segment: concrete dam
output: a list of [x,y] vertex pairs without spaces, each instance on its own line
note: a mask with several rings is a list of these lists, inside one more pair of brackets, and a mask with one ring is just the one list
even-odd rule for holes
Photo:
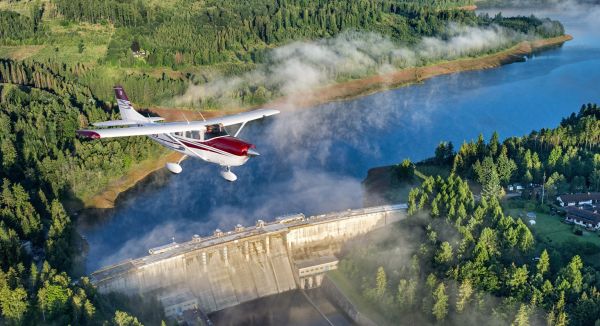
[[119,292],[127,294],[156,295],[163,303],[167,315],[194,307],[208,313],[220,310],[262,297],[297,289],[302,289],[320,286],[324,273],[337,267],[336,255],[345,241],[400,220],[406,216],[406,205],[399,204],[343,211],[307,217],[301,214],[280,217],[271,222],[257,221],[255,226],[247,227],[238,226],[228,233],[217,230],[209,237],[194,236],[189,242],[173,243],[149,250],[149,256],[127,260],[92,273],[91,280],[100,292]]

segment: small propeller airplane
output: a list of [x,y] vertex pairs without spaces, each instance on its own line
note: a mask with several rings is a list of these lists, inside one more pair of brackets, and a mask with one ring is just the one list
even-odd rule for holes
[[[94,139],[135,136],[146,136],[164,146],[170,149],[184,154],[177,163],[166,163],[166,167],[171,173],[178,174],[182,172],[181,161],[186,157],[198,158],[211,163],[219,164],[222,168],[220,174],[226,180],[232,182],[237,180],[237,176],[231,171],[231,167],[240,166],[246,163],[249,159],[260,155],[255,149],[255,145],[245,142],[237,137],[247,122],[278,114],[279,110],[269,109],[261,109],[202,121],[172,122],[156,123],[165,119],[158,117],[146,117],[135,111],[124,90],[121,86],[115,86],[114,90],[122,120],[117,120],[93,123],[93,126],[102,128],[109,127],[126,127],[88,130],[78,130],[77,134],[82,137]],[[230,136],[224,127],[239,125],[234,135]]]

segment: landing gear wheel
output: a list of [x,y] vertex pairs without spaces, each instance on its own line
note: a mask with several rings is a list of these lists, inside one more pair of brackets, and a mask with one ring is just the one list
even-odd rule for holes
[[178,174],[182,172],[182,168],[180,164],[187,156],[188,155],[183,155],[178,161],[177,163],[172,163],[170,162],[165,165],[168,170],[174,174]]
[[182,168],[180,164],[176,163],[174,163],[168,162],[170,163],[166,163],[166,167],[170,172],[174,174],[178,174],[182,172]]
[[230,167],[224,167],[221,171],[220,173],[222,177],[226,180],[230,182],[233,182],[237,180],[237,176],[232,172],[231,171]]

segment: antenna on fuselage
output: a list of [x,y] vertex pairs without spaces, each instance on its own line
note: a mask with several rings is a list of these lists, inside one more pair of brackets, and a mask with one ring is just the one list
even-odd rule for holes
[[206,120],[201,112],[202,111],[198,111],[198,112],[202,118],[204,122],[205,120],[206,122]]

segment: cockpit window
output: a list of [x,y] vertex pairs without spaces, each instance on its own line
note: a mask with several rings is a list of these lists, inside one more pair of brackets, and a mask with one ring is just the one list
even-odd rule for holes
[[195,139],[199,140],[201,135],[200,131],[194,130],[196,131],[186,131],[185,134],[185,138],[191,139]]
[[225,129],[222,125],[218,124],[215,125],[211,125],[206,127],[206,131],[204,139],[206,140],[217,137],[229,135]]

